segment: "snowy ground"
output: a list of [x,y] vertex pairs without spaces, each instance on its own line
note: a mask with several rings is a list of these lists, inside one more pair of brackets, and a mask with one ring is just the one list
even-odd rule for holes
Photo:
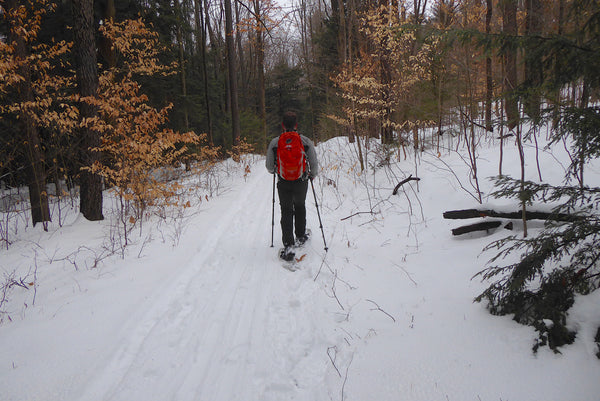
[[[569,321],[579,332],[574,344],[563,348],[560,355],[543,348],[535,356],[531,350],[536,334],[532,328],[517,324],[508,317],[494,317],[473,300],[487,285],[472,278],[492,255],[480,253],[485,245],[510,233],[502,228],[492,233],[452,237],[450,229],[464,223],[442,219],[443,211],[476,206],[464,161],[453,152],[424,153],[418,162],[410,159],[360,175],[355,146],[340,137],[318,146],[323,172],[315,182],[329,252],[325,253],[311,191],[308,196],[308,219],[313,235],[297,273],[283,269],[275,254],[280,241],[278,206],[275,212],[275,248],[270,247],[271,229],[272,177],[265,172],[262,158],[255,158],[246,178],[242,167],[231,167],[220,178],[221,193],[188,210],[188,218],[170,226],[163,220],[150,220],[123,257],[106,257],[94,268],[114,230],[111,218],[93,224],[78,217],[60,229],[53,227],[48,234],[29,227],[8,250],[0,250],[0,268],[6,277],[22,278],[28,289],[13,286],[4,305],[0,330],[0,400],[238,400],[477,401],[598,400],[600,389],[600,362],[593,338],[600,323],[600,292],[578,298]],[[478,166],[483,190],[489,191],[488,176],[498,173],[498,150],[482,148]],[[557,160],[563,156],[541,152],[543,179],[560,183],[564,172]],[[506,150],[505,171],[517,174],[516,150],[512,145]],[[422,179],[405,184],[398,195],[391,195],[394,185],[411,174]],[[527,170],[532,179],[538,174],[532,155]],[[368,164],[376,166],[380,162],[369,152]]]

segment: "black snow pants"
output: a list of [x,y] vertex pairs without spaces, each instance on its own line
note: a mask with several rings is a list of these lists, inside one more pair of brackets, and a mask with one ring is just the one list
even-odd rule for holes
[[277,185],[281,211],[281,219],[282,241],[284,246],[290,246],[294,245],[294,232],[297,238],[305,235],[306,225],[306,211],[305,202],[308,186],[308,180],[301,179],[293,181],[287,181],[279,178]]

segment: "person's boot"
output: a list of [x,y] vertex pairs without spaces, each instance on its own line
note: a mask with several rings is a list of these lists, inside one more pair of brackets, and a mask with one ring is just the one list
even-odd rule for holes
[[293,250],[292,246],[286,246],[281,250],[279,255],[280,259],[284,260],[285,261],[292,261],[294,258],[295,254],[293,251]]
[[309,240],[311,233],[311,231],[310,230],[306,230],[305,234],[301,236],[296,239],[296,245],[298,246],[302,246]]

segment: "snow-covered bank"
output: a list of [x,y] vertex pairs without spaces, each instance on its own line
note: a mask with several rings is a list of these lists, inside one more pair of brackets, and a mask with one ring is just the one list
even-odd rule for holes
[[[532,355],[534,331],[507,318],[491,316],[482,305],[472,301],[487,285],[472,278],[492,255],[480,253],[485,244],[508,234],[501,228],[492,233],[452,237],[449,230],[458,224],[442,218],[443,211],[476,206],[473,197],[464,190],[469,188],[467,166],[456,153],[422,154],[418,161],[402,160],[387,167],[370,152],[366,164],[380,167],[361,174],[354,146],[339,137],[317,147],[324,173],[314,181],[329,252],[325,253],[311,192],[307,199],[309,224],[313,234],[299,272],[283,270],[276,256],[280,235],[276,206],[275,247],[270,249],[272,177],[265,172],[262,159],[255,161],[247,178],[242,171],[222,180],[229,190],[198,205],[182,228],[153,227],[152,241],[146,236],[121,259],[117,255],[103,259],[96,268],[85,267],[84,256],[99,253],[111,222],[92,223],[79,219],[50,234],[29,230],[20,241],[0,253],[0,270],[31,278],[32,289],[13,288],[8,308],[12,321],[0,325],[0,400],[330,400],[557,400],[597,400],[600,389],[600,366],[592,336],[600,325],[599,292],[578,299],[570,317],[572,325],[579,327],[577,340],[557,355],[544,348]],[[487,177],[497,172],[497,150],[482,148],[478,166],[483,192],[490,192]],[[545,180],[561,181],[564,171],[556,156],[542,152],[540,159]],[[516,149],[507,149],[505,170],[517,174]],[[398,195],[391,194],[395,184],[412,173],[422,180],[405,184]],[[81,248],[77,270],[69,255]],[[537,175],[537,166],[527,166],[532,178]]]

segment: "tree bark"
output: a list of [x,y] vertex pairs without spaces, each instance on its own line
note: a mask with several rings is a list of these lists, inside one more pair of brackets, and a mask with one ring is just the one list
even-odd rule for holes
[[213,135],[211,111],[211,103],[209,95],[207,63],[206,56],[206,27],[204,21],[203,5],[202,0],[194,0],[194,4],[196,29],[197,35],[199,32],[199,36],[196,41],[198,49],[197,50],[200,54],[201,58],[202,72],[205,104],[207,117],[207,124],[208,128],[207,130],[209,143],[213,145]]
[[421,25],[424,20],[425,10],[426,12],[427,6],[427,0],[413,0],[413,9],[414,21],[415,25]]
[[[44,161],[38,129],[32,117],[25,109],[21,109],[19,116],[25,135],[25,148],[29,163],[28,170],[28,182],[32,220],[34,226],[38,223],[42,223],[45,231],[47,231],[47,222],[51,221],[46,186],[46,172],[44,168]],[[32,87],[32,77],[30,65],[25,61],[19,69],[19,74],[23,79],[18,85],[18,102],[25,103],[34,101],[34,95]],[[9,34],[8,39],[9,43],[14,43],[15,47],[15,52],[18,59],[24,60],[30,55],[24,37],[16,32],[20,32],[19,27],[14,25],[16,21],[8,19]],[[15,0],[10,0],[6,2],[6,9],[9,10],[16,8],[19,2]]]
[[225,8],[226,30],[226,42],[228,69],[228,76],[230,92],[230,104],[232,123],[232,143],[234,147],[239,144],[241,133],[239,116],[238,97],[237,72],[237,64],[234,40],[231,0],[225,0],[224,3]]
[[487,222],[482,222],[464,226],[459,227],[451,230],[452,234],[456,236],[476,231],[487,231],[498,227],[503,223],[500,221],[485,221]]
[[176,39],[178,43],[178,51],[179,61],[180,77],[181,89],[183,100],[184,126],[187,132],[189,129],[189,122],[187,92],[187,85],[185,64],[184,49],[182,29],[183,21],[183,16],[179,0],[174,1],[176,16],[178,23],[176,29]]
[[[237,63],[237,71],[236,76],[239,76],[238,85],[238,103],[245,104],[249,104],[250,99],[249,94],[250,85],[249,85],[251,78],[249,69],[253,68],[245,64],[244,47],[242,40],[243,30],[240,32],[236,32],[235,36]],[[234,22],[234,26],[237,27],[241,26],[240,7],[238,0],[232,4],[235,19]],[[254,61],[251,54],[247,63],[250,64]]]
[[416,177],[412,177],[412,175],[409,175],[409,177],[399,182],[395,187],[392,193],[394,195],[396,195],[398,192],[399,188],[409,181],[420,181],[420,178]]
[[334,2],[336,3],[336,8],[338,12],[338,52],[339,62],[343,64],[347,59],[347,50],[346,25],[346,15],[345,8],[343,0],[332,0],[332,7]]
[[[511,130],[515,128],[519,121],[519,115],[518,100],[515,92],[517,85],[517,62],[516,51],[512,49],[507,49],[504,55],[505,71],[505,86],[506,90],[505,97],[505,109],[508,127]],[[503,32],[508,37],[516,38],[518,33],[517,24],[517,0],[502,0]]]
[[256,21],[256,49],[258,84],[257,93],[258,91],[258,104],[261,127],[261,136],[264,141],[264,148],[266,149],[268,145],[267,131],[266,114],[265,84],[264,63],[264,34],[261,8],[260,5],[260,0],[254,0],[254,4]]
[[[492,58],[488,55],[486,58],[486,82],[485,105],[485,122],[486,130],[493,133],[492,118],[492,106],[493,90],[492,67]],[[491,24],[493,13],[493,0],[486,0],[486,11],[485,30],[487,35],[491,35]]]
[[[527,56],[525,64],[525,74],[524,79],[527,84],[528,92],[525,97],[524,106],[525,111],[537,126],[540,121],[540,115],[541,97],[538,90],[539,85],[542,83],[543,76],[542,69],[542,63],[540,59]],[[539,0],[526,0],[526,35],[536,35],[541,34],[542,30],[543,16],[543,2]]]
[[[105,68],[112,68],[116,67],[116,54],[113,48],[113,44],[111,40],[102,35],[98,41],[98,52],[106,64]],[[103,19],[106,21],[114,21],[116,16],[116,10],[114,0],[107,0],[104,7],[103,12]]]
[[[22,115],[27,139],[27,153],[30,164],[29,168],[28,181],[31,208],[32,220],[34,226],[38,223],[42,223],[45,231],[47,231],[47,222],[51,221],[46,184],[46,172],[44,168],[44,163],[43,154],[41,150],[41,143],[38,130],[30,116]],[[27,79],[22,85],[30,85],[31,81]]]
[[206,31],[208,32],[208,37],[210,40],[211,50],[219,46],[219,43],[222,43],[219,36],[218,38],[212,27],[210,19],[209,6],[208,0],[198,0],[203,2],[204,6],[204,19]]
[[[485,217],[491,217],[513,219],[522,219],[522,211],[508,212],[500,212],[488,209],[464,209],[458,210],[447,211],[442,214],[445,219],[465,219]],[[527,220],[546,220],[570,222],[582,220],[580,216],[561,213],[556,213],[533,211],[527,211],[526,216]]]
[[[72,7],[74,19],[74,45],[77,68],[76,72],[78,91],[82,97],[96,97],[98,89],[98,79],[97,60],[93,14],[93,0],[72,0]],[[87,220],[96,221],[103,219],[102,208],[103,201],[102,196],[102,182],[101,177],[86,169],[90,167],[99,160],[100,155],[92,149],[101,146],[100,134],[89,127],[82,124],[79,133],[80,137],[82,169],[80,175],[80,211]],[[82,119],[91,118],[97,115],[97,108],[84,100],[80,104],[80,115]]]

